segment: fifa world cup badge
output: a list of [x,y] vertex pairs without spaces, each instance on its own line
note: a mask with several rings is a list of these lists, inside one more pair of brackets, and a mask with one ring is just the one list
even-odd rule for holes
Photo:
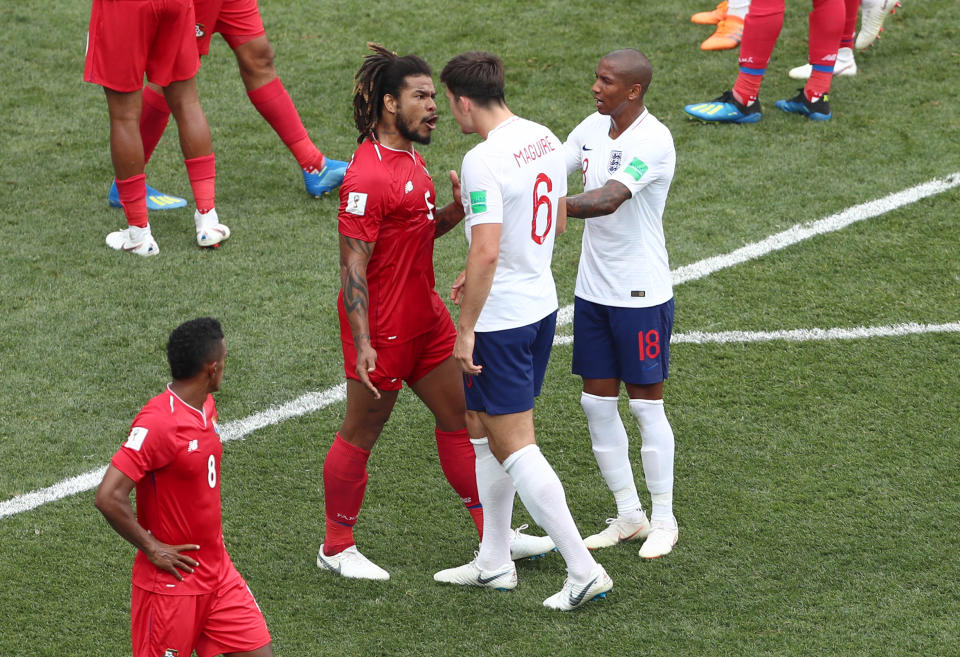
[[620,168],[622,160],[622,150],[614,150],[610,152],[608,164],[608,173],[614,173]]

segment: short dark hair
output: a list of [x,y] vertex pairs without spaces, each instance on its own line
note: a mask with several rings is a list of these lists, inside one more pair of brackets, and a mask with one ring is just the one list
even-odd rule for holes
[[488,52],[478,51],[471,51],[456,56],[448,62],[441,73],[440,80],[455,97],[467,97],[482,107],[488,107],[495,104],[505,106],[504,77],[504,67],[502,61],[496,56]]
[[380,119],[383,106],[383,97],[388,94],[398,98],[401,90],[406,84],[406,77],[421,75],[431,76],[432,72],[426,61],[415,55],[409,54],[401,57],[381,45],[374,43],[367,43],[372,53],[365,56],[362,64],[355,77],[354,96],[353,101],[355,123],[359,133],[358,144],[370,136]]
[[188,379],[199,373],[205,364],[220,357],[220,344],[224,337],[220,322],[212,317],[201,317],[183,323],[172,331],[167,342],[167,355],[172,378],[176,380]]

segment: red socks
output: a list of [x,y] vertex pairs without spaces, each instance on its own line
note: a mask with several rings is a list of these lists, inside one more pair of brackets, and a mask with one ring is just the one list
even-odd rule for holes
[[734,94],[740,98],[745,105],[757,99],[764,74],[774,47],[782,28],[784,17],[784,0],[752,0],[745,22],[743,36],[739,53],[739,74],[733,88]]
[[171,111],[165,100],[164,96],[158,93],[148,86],[144,86],[142,97],[143,99],[140,121],[140,129],[144,150],[145,163],[149,161],[168,123]]
[[475,466],[476,460],[475,450],[470,442],[467,430],[463,429],[453,432],[444,432],[435,427],[436,440],[441,467],[448,481],[460,497],[475,523],[478,533],[482,539],[483,513],[477,487]]
[[323,155],[310,139],[292,100],[279,78],[275,79],[252,91],[247,92],[249,99],[258,111],[271,126],[291,151],[302,168],[307,169],[315,167],[319,170],[323,165]]
[[808,100],[814,101],[827,94],[830,90],[837,53],[845,22],[845,0],[814,0],[813,9],[809,15],[809,49],[808,60],[813,68],[810,78],[803,89]]
[[129,225],[144,228],[148,226],[148,217],[146,203],[146,195],[145,174],[139,174],[123,180],[116,179],[119,198]]
[[204,214],[215,207],[215,183],[216,175],[215,154],[211,153],[210,155],[188,159],[186,159],[185,163],[197,210]]
[[362,503],[368,479],[366,467],[370,452],[350,444],[341,438],[338,433],[324,461],[323,472],[326,519],[326,533],[324,541],[324,552],[328,556],[338,553],[354,544],[353,531]]

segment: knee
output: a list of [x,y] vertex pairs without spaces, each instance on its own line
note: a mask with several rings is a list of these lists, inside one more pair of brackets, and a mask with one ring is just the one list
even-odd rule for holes
[[265,38],[261,41],[257,40],[237,49],[237,57],[242,75],[252,77],[263,76],[271,74],[275,71],[274,64],[274,51],[271,44]]

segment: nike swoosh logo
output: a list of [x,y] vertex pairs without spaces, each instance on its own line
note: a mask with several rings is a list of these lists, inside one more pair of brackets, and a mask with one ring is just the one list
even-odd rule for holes
[[322,555],[319,556],[319,560],[325,568],[337,574],[341,574],[341,568],[340,563],[335,567],[330,564]]
[[597,580],[599,576],[597,576],[583,587],[583,588],[577,596],[570,594],[569,599],[570,604],[574,607],[579,606],[582,602],[587,592],[593,585]]
[[592,149],[584,145],[583,147],[582,145],[582,150],[584,151],[588,151],[592,150]]
[[484,585],[504,575],[509,573],[509,571],[503,571],[488,577],[482,577],[479,573],[477,576],[477,583]]

